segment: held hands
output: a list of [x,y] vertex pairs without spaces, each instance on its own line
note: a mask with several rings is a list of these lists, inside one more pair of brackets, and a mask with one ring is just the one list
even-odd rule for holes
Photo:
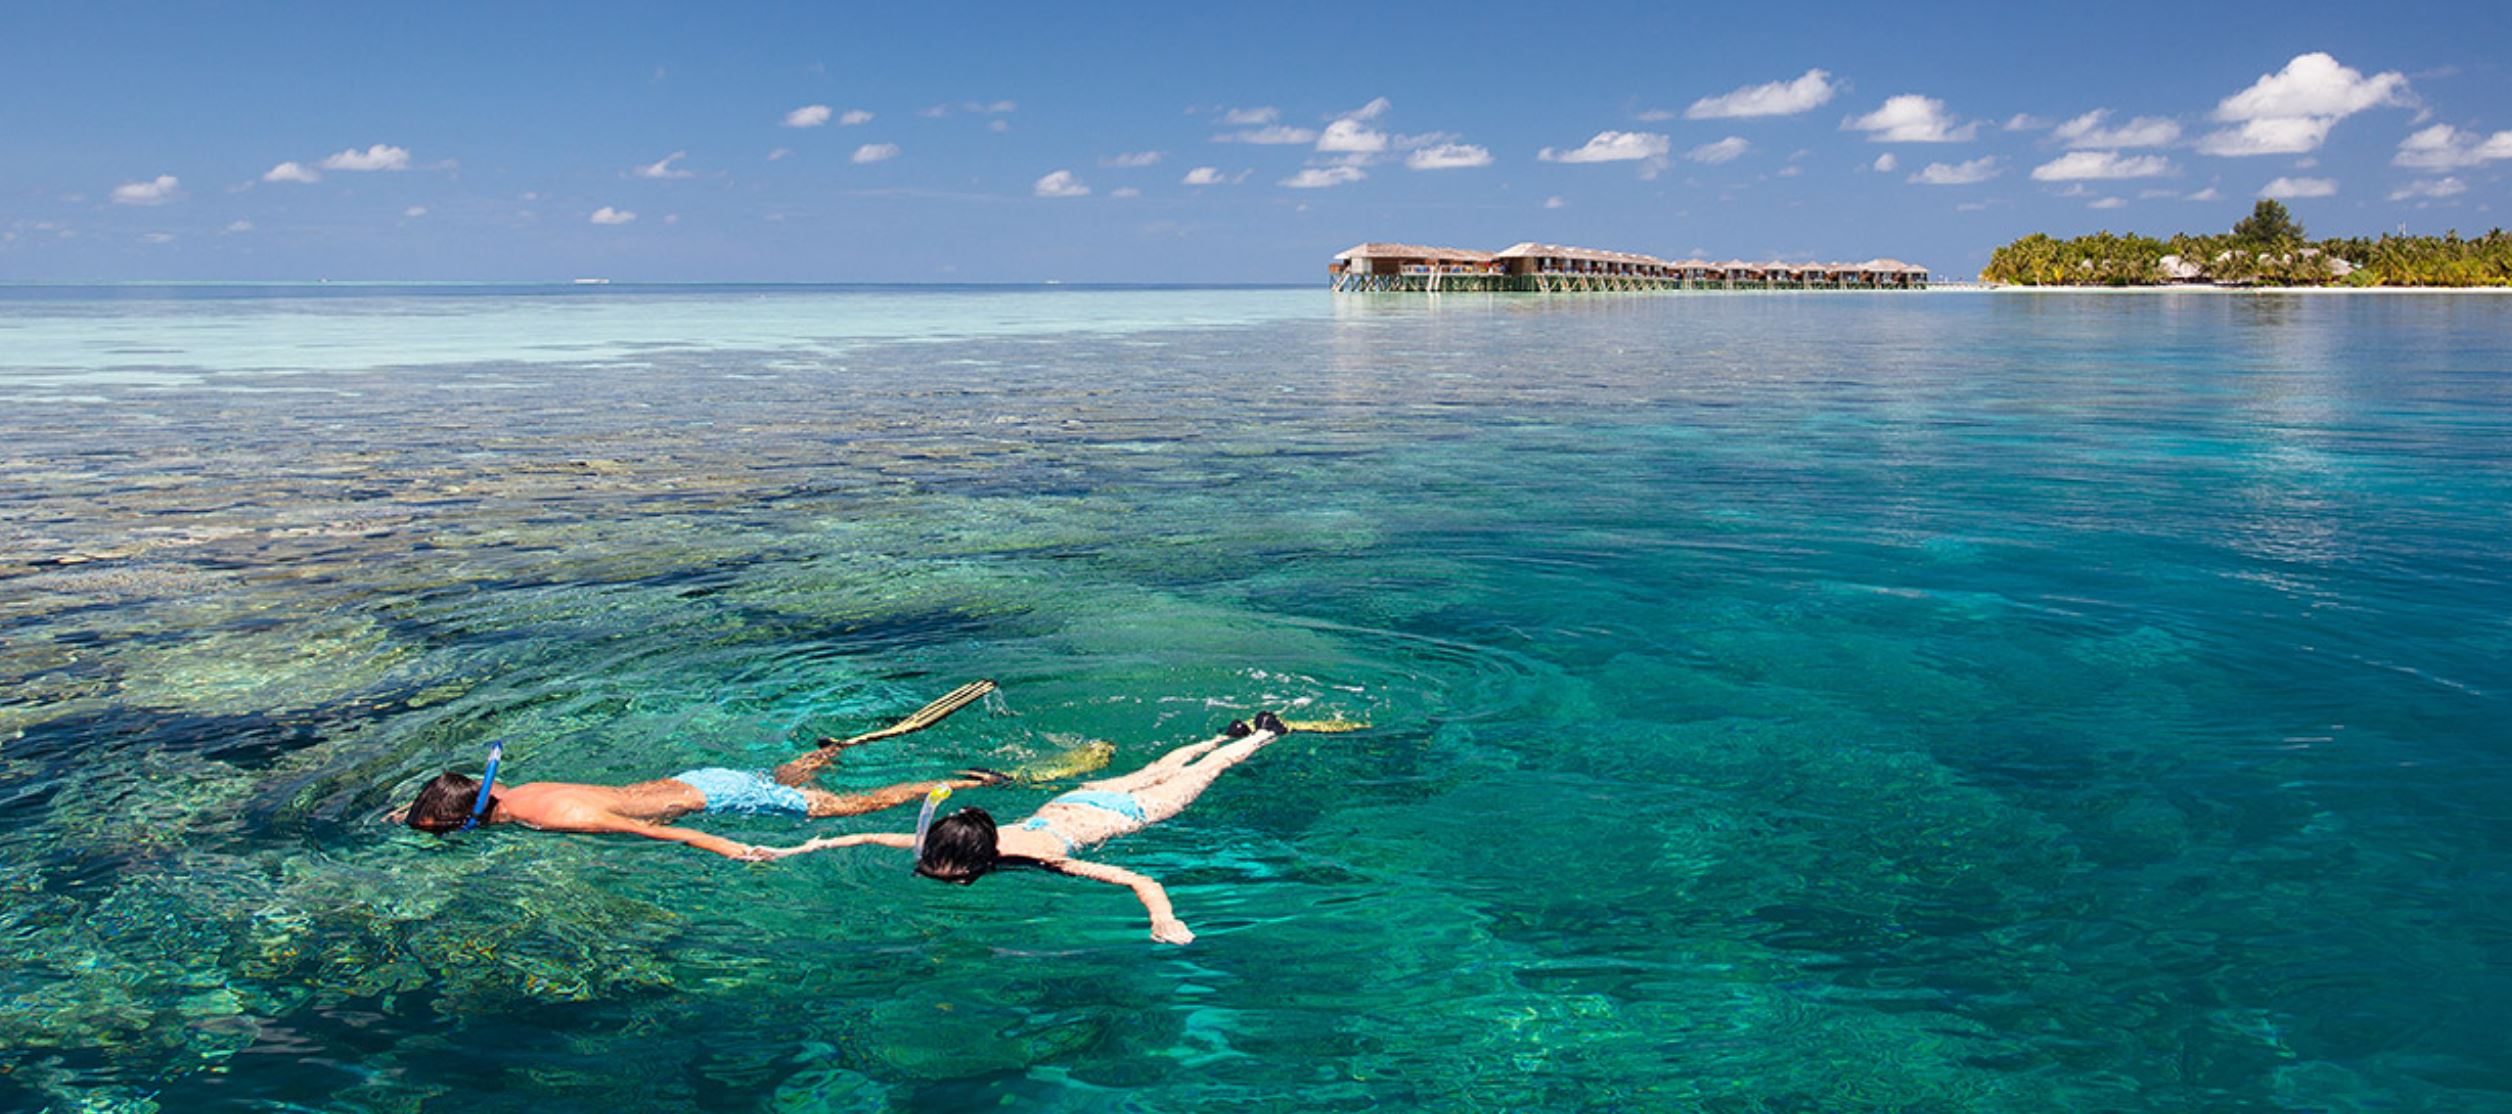
[[792,847],[745,846],[731,857],[744,862],[766,862],[835,845],[833,840],[814,839]]
[[1153,920],[1150,936],[1153,940],[1170,944],[1183,945],[1191,942],[1196,938],[1183,921],[1173,917],[1163,917]]
[[733,857],[745,862],[765,862],[828,848],[848,846],[865,841],[859,837],[834,836],[814,838],[792,847],[776,847],[748,846]]

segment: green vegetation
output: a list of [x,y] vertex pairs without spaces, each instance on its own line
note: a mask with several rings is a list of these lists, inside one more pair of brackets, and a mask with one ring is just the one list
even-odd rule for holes
[[2156,285],[2180,282],[2289,286],[2512,286],[2512,235],[2499,228],[2469,239],[2454,231],[2440,237],[2392,235],[2311,240],[2282,203],[2264,199],[2227,234],[2177,234],[2167,239],[2099,232],[2065,241],[2037,233],[1996,249],[1981,276],[1986,281],[2031,285]]

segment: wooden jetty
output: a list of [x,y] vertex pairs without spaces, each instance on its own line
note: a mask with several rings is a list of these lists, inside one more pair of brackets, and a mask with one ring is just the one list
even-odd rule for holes
[[1419,292],[1532,292],[1555,293],[1685,290],[1901,290],[1926,288],[1930,280],[1928,269],[1885,258],[1856,263],[1812,263],[1685,260],[1666,260],[1642,254],[1523,242],[1497,252],[1372,241],[1338,253],[1328,267],[1332,289],[1338,293]]

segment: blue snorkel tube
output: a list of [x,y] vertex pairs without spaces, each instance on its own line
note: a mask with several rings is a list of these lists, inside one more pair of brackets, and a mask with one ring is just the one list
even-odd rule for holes
[[[488,750],[486,767],[473,808],[457,832],[467,832],[476,826],[491,805],[491,792],[502,759],[503,749],[502,741],[491,742]],[[919,833],[921,843],[921,825]]]
[[938,805],[952,793],[948,786],[938,786],[927,794],[919,815],[915,830],[911,868],[921,863],[927,835]]

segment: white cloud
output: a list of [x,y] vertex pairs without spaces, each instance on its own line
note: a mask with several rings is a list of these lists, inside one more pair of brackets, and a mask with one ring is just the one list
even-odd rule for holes
[[314,183],[321,179],[319,173],[294,161],[285,161],[274,166],[262,176],[261,181],[268,183]]
[[2264,155],[2297,154],[2318,149],[2337,119],[2330,117],[2259,118],[2245,122],[2238,127],[2210,133],[2199,140],[2197,148],[2203,154],[2226,157],[2242,157]]
[[2311,52],[2293,58],[2280,73],[2263,76],[2249,88],[2222,101],[2214,113],[2217,119],[2227,121],[2315,116],[2342,118],[2370,108],[2385,106],[2411,107],[2416,103],[2404,75],[2392,71],[2368,78],[2323,52]]
[[1337,118],[1361,121],[1368,121],[1384,114],[1391,106],[1391,101],[1381,95],[1359,108],[1340,114]]
[[152,206],[166,203],[179,198],[179,179],[171,175],[161,175],[149,181],[125,183],[117,186],[111,191],[111,200],[117,204],[141,206]]
[[1550,210],[1557,210],[1565,207],[1567,203],[1561,196],[1550,196],[1544,201],[1543,208]]
[[[1383,151],[1390,145],[1387,133],[1368,128],[1362,121],[1368,117],[1351,116],[1332,121],[1319,136],[1315,149],[1319,151],[1361,154],[1371,154]],[[1386,99],[1381,98],[1372,105],[1383,105]]]
[[770,151],[766,157],[767,161],[778,161],[790,156],[793,152],[791,148],[779,147]]
[[1805,112],[1831,101],[1838,88],[1823,69],[1811,69],[1795,80],[1742,87],[1728,93],[1695,101],[1684,113],[1688,119],[1784,116]]
[[2418,198],[2441,199],[2459,195],[2467,190],[2466,183],[2456,177],[2444,177],[2437,180],[2423,180],[2411,181],[2388,194],[2389,200],[2396,201]]
[[792,128],[807,128],[816,127],[826,124],[833,115],[833,108],[824,104],[811,104],[794,109],[783,117],[782,126]]
[[426,216],[430,210],[423,206],[412,206],[405,209],[404,214],[405,218],[415,219]]
[[1985,181],[2002,173],[1995,156],[1984,156],[1977,159],[1956,163],[1934,162],[1907,178],[1910,183],[1936,185],[1968,185]]
[[875,143],[860,145],[850,157],[850,161],[857,164],[867,164],[885,161],[898,157],[902,150],[898,145],[886,143]]
[[1070,171],[1061,169],[1043,176],[1033,184],[1033,195],[1044,198],[1068,198],[1086,196],[1092,191]]
[[840,126],[856,126],[870,122],[875,118],[875,114],[869,111],[860,109],[851,109],[838,117],[837,121]]
[[1484,167],[1492,164],[1493,159],[1487,148],[1478,145],[1449,143],[1419,148],[1410,152],[1406,160],[1407,167],[1414,170],[1435,170]]
[[1224,184],[1226,179],[1217,167],[1202,166],[1191,169],[1181,180],[1183,184],[1193,186],[1206,186]]
[[2261,76],[2252,86],[2223,100],[2214,111],[2213,118],[2238,126],[2204,136],[2198,145],[2201,153],[2231,157],[2304,153],[2318,148],[2336,121],[2373,107],[2415,107],[2417,102],[2405,76],[2394,71],[2368,77],[2320,51],[2295,56],[2279,73]]
[[252,221],[244,219],[239,219],[229,223],[222,231],[227,234],[239,234],[252,231],[255,227]]
[[1889,173],[1897,169],[1898,163],[1897,156],[1889,151],[1878,156],[1872,165],[1872,169],[1878,172]]
[[1662,122],[1678,118],[1680,114],[1670,110],[1660,109],[1651,109],[1640,111],[1635,113],[1633,118],[1641,122],[1653,123]]
[[1313,143],[1319,136],[1316,130],[1280,124],[1272,124],[1233,133],[1217,134],[1211,138],[1216,142],[1239,142],[1263,145],[1288,145]]
[[2073,181],[2134,179],[2166,176],[2175,173],[2177,168],[2166,158],[2160,155],[2124,156],[2112,151],[2072,151],[2052,161],[2036,167],[2030,175],[2037,181]]
[[408,169],[410,154],[407,149],[376,143],[362,152],[354,148],[341,151],[323,160],[321,165],[326,169],[344,171],[400,171]]
[[2114,196],[2101,198],[2088,204],[2088,208],[2096,210],[2109,210],[2123,208],[2130,203],[2124,199]]
[[1277,109],[1269,106],[1248,108],[1235,108],[1226,110],[1223,115],[1224,122],[1231,125],[1250,126],[1270,124],[1277,122],[1280,114]]
[[988,130],[997,133],[1003,133],[1010,131],[1010,125],[1007,120],[997,119],[988,122]]
[[2208,202],[2222,199],[2220,191],[2212,185],[2206,188],[2187,195],[2183,200],[2197,202]]
[[2027,114],[2018,113],[2010,117],[2002,126],[2003,130],[2012,132],[2044,129],[2052,126],[2049,120]]
[[1730,136],[1714,142],[1700,145],[1688,150],[1684,157],[1691,161],[1713,165],[1726,163],[1740,157],[1750,149],[1750,143],[1740,137]]
[[963,104],[963,108],[971,113],[986,114],[997,114],[1014,112],[1017,108],[1016,102],[1009,100],[997,100],[992,102],[969,101]]
[[2394,165],[2427,170],[2447,170],[2467,168],[2489,160],[2512,158],[2512,131],[2499,131],[2488,137],[2459,130],[2448,124],[2437,124],[2412,134],[2401,142],[2392,161]]
[[1956,126],[1940,100],[1916,94],[1903,94],[1888,98],[1875,112],[1845,120],[1843,130],[1864,131],[1872,142],[1964,142],[1973,139],[1978,127],[1975,122]]
[[1538,157],[1543,161],[1569,163],[1591,163],[1664,158],[1670,148],[1669,138],[1663,134],[1636,132],[1606,131],[1593,136],[1583,147],[1564,151],[1548,147],[1541,149]]
[[1142,196],[1142,191],[1135,187],[1121,187],[1111,191],[1109,196],[1113,198],[1137,198]]
[[159,245],[173,242],[176,238],[173,234],[162,232],[151,232],[143,234],[140,238],[142,242],[154,245]]
[[1292,177],[1281,180],[1278,184],[1285,187],[1301,189],[1327,188],[1361,180],[1366,177],[1366,173],[1358,167],[1345,165],[1319,168],[1313,167],[1304,169]]
[[2274,179],[2261,189],[2260,196],[2275,199],[2313,198],[2333,196],[2337,191],[2337,183],[2332,179],[2279,177]]
[[1165,153],[1158,151],[1122,153],[1099,160],[1101,166],[1121,168],[1141,168],[1155,165],[1163,159]]
[[2171,119],[2160,117],[2137,117],[2115,128],[2101,127],[2109,114],[2109,109],[2096,109],[2058,125],[2052,135],[2069,148],[2094,148],[2109,149],[2165,146],[2177,141],[2181,135],[2181,126]]
[[632,172],[639,177],[653,179],[683,179],[693,177],[693,172],[674,167],[672,163],[685,157],[686,151],[676,151],[655,163],[636,167]]
[[593,212],[589,218],[591,223],[599,225],[623,225],[637,220],[637,214],[632,211],[620,210],[605,205]]
[[917,111],[918,116],[925,118],[943,118],[949,116],[952,108],[947,104],[937,104]]
[[662,223],[669,225],[676,225],[681,219],[678,213],[666,214],[662,219]]

